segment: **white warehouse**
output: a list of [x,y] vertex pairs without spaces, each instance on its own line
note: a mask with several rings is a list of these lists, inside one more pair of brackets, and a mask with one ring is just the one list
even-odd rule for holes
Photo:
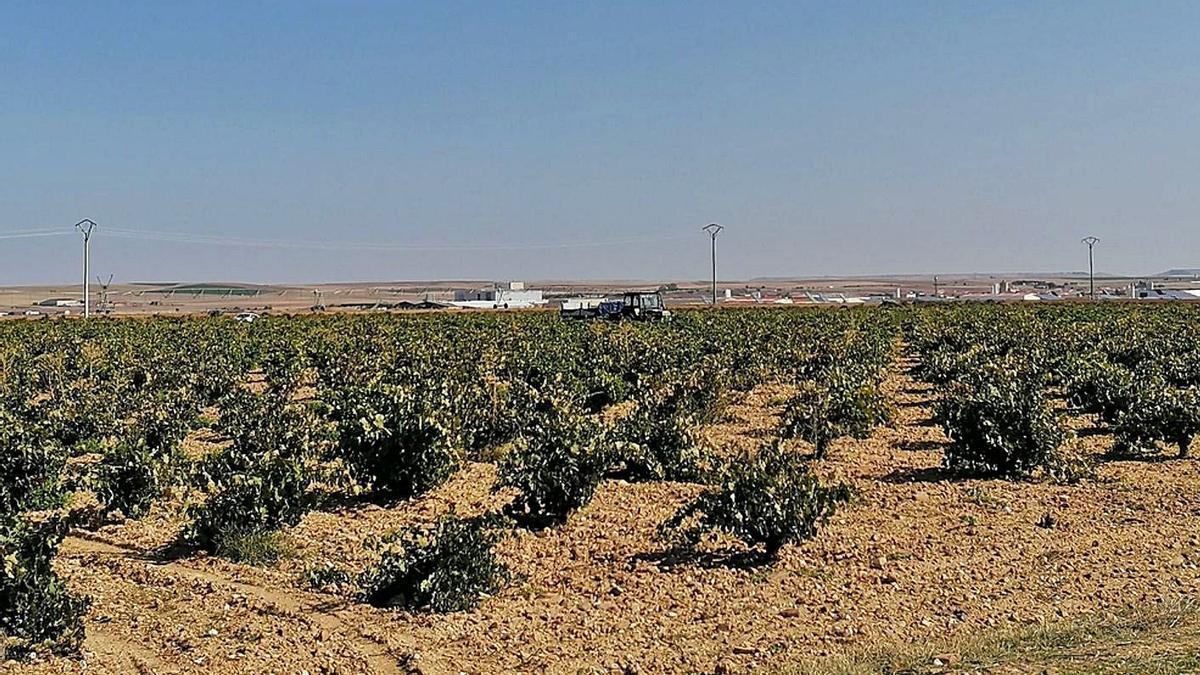
[[510,309],[529,308],[542,306],[547,303],[541,290],[526,290],[524,283],[515,281],[489,289],[462,291],[456,291],[452,305],[464,308],[487,309]]

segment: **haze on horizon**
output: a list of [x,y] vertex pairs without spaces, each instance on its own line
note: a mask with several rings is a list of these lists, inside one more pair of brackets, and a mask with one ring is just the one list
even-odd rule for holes
[[[1098,235],[1097,268],[1118,274],[1147,274],[1174,267],[1200,267],[1200,39],[1200,3],[1043,2],[657,3],[17,2],[0,8],[0,285],[71,282],[79,277],[79,240],[71,235],[5,239],[3,233],[69,227],[85,216],[101,224],[93,246],[93,271],[116,280],[224,280],[275,282],[461,278],[696,279],[708,276],[708,240],[699,228],[713,220],[728,227],[718,244],[722,278],[1086,269],[1083,235]],[[275,246],[283,239],[392,245],[384,250]],[[106,227],[151,232],[155,235],[106,236]],[[653,239],[636,245],[579,246],[628,239]]]

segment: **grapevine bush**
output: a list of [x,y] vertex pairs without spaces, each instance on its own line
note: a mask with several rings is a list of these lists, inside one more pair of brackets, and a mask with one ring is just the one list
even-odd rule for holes
[[457,467],[458,457],[442,424],[419,391],[411,388],[393,385],[381,385],[371,388],[356,388],[345,392],[337,404],[339,443],[337,451],[349,467],[355,480],[368,484],[381,495],[403,497],[422,494],[442,484]]
[[998,373],[990,379],[970,385],[961,384],[944,393],[935,408],[935,417],[951,441],[945,452],[945,463],[948,468],[982,475],[1015,478],[1026,477],[1045,465],[1068,437],[1060,419],[1051,410],[1041,391],[1033,380]]
[[440,613],[462,611],[474,608],[484,596],[496,593],[510,577],[508,569],[496,559],[493,548],[505,536],[508,526],[506,519],[495,514],[472,518],[460,518],[451,514],[431,526],[417,526],[390,533],[369,546],[379,553],[379,561],[360,575],[359,582],[364,599],[374,606],[429,610]]
[[4,415],[0,412],[0,516],[26,510],[39,510],[53,508],[61,504],[64,494],[62,483],[67,450],[58,442],[12,420],[4,420]]
[[122,441],[106,449],[96,471],[94,482],[96,495],[108,510],[118,510],[126,516],[139,517],[147,512],[155,500],[159,498],[170,481],[170,461],[160,449],[139,441]]
[[1187,458],[1192,441],[1200,431],[1200,390],[1197,386],[1175,387],[1160,382],[1157,386],[1143,386],[1131,406],[1119,415],[1114,425],[1114,440],[1113,453],[1120,456],[1157,453],[1159,441],[1176,447],[1179,458]]
[[71,593],[51,565],[59,544],[67,532],[66,519],[58,513],[41,512],[17,516],[0,514],[0,636],[0,659],[18,658],[37,652],[71,653],[77,651],[84,638],[83,616],[89,605],[89,601]]
[[264,541],[263,537],[284,526],[294,525],[314,505],[315,497],[311,491],[316,476],[315,461],[321,452],[325,436],[321,423],[310,408],[289,403],[272,394],[258,395],[246,392],[227,399],[223,423],[227,429],[237,429],[232,445],[210,461],[205,475],[212,490],[207,502],[190,510],[193,520],[185,535],[191,543],[219,554],[237,557],[247,540]]
[[780,422],[780,436],[785,439],[798,438],[812,444],[817,458],[825,458],[831,441],[843,436],[866,438],[875,426],[888,422],[895,415],[889,398],[880,391],[877,383],[868,378],[857,379],[843,368],[833,368],[818,382],[804,381],[799,384],[797,391],[786,403]]
[[617,421],[612,432],[612,460],[623,465],[624,475],[631,480],[655,481],[659,480],[698,482],[705,480],[712,471],[712,455],[694,431],[698,423],[692,416],[677,414],[652,400],[641,402],[634,411]]
[[818,529],[834,512],[838,504],[849,499],[849,488],[843,485],[825,486],[813,475],[802,457],[775,444],[752,456],[744,456],[729,465],[718,488],[705,493],[682,508],[660,526],[663,536],[674,543],[689,548],[697,546],[707,533],[722,532],[736,537],[750,547],[762,547],[768,556],[774,557],[783,546],[815,535]]
[[564,403],[556,402],[548,409],[537,414],[524,434],[498,462],[496,489],[514,488],[519,492],[511,507],[511,514],[521,519],[535,522],[558,523],[565,521],[569,513],[587,504],[592,498],[611,461],[610,433],[603,423]]

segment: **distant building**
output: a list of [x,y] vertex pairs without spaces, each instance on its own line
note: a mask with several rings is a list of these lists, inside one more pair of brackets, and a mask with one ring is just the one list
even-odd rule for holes
[[733,304],[794,304],[794,300],[789,296],[774,294],[768,294],[758,290],[755,290],[745,295],[733,296],[727,288],[727,295],[726,302]]
[[523,282],[510,282],[502,287],[498,286],[490,289],[456,291],[451,304],[458,307],[482,309],[508,309],[529,308],[547,305],[542,290],[527,290]]
[[37,303],[38,306],[47,307],[75,307],[84,306],[82,300],[71,298],[48,298]]
[[1200,300],[1200,290],[1178,290],[1155,288],[1157,289],[1147,289],[1137,289],[1137,299],[1142,300],[1180,300],[1189,301]]
[[[780,304],[790,304],[795,302],[799,302],[811,304],[864,304],[868,302],[869,298],[862,296],[847,295],[839,292],[833,293],[818,293],[805,290],[803,299],[789,299],[789,302],[780,302]],[[911,299],[919,296],[910,293],[908,297]]]

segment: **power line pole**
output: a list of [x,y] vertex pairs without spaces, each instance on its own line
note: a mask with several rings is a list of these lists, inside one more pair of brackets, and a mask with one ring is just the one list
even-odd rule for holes
[[93,230],[97,226],[95,222],[89,219],[84,219],[75,224],[76,229],[83,235],[84,250],[83,263],[83,288],[85,311],[84,318],[90,317],[90,300],[89,267],[90,240]]
[[714,307],[717,305],[717,282],[716,271],[715,248],[715,244],[717,236],[724,228],[724,227],[715,223],[713,223],[701,228],[711,236],[712,256],[712,303]]
[[1092,236],[1087,236],[1080,241],[1088,246],[1089,270],[1089,292],[1091,299],[1095,300],[1094,271],[1094,257],[1093,252],[1095,244],[1099,242],[1099,238]]
[[109,301],[108,290],[114,276],[111,272],[106,283],[100,276],[97,276],[97,281],[101,288],[100,297],[100,310],[103,314],[109,310]]

